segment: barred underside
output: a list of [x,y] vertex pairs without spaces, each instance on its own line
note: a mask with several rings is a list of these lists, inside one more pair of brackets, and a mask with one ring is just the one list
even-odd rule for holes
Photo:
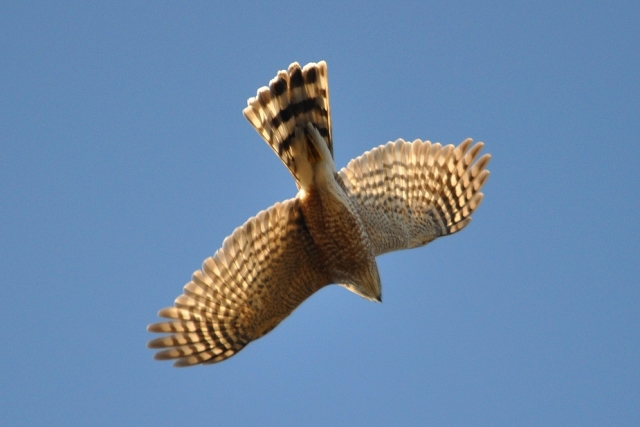
[[188,366],[200,363],[215,363],[234,355],[250,342],[264,335],[272,329],[310,295],[329,282],[317,269],[311,258],[315,257],[313,242],[304,225],[296,198],[273,206],[250,219],[226,238],[221,249],[203,263],[202,269],[194,273],[190,282],[185,285],[183,294],[176,298],[174,306],[160,310],[159,316],[175,320],[152,324],[148,328],[149,332],[168,333],[172,334],[149,342],[148,347],[165,349],[155,354],[157,360],[176,359],[175,366]]
[[333,148],[326,62],[322,61],[317,64],[313,63],[308,64],[303,68],[296,62],[292,63],[287,71],[279,71],[276,77],[270,81],[269,87],[262,87],[257,92],[257,96],[248,100],[248,105],[242,112],[256,130],[285,164],[296,180],[300,181],[297,175],[298,167],[295,162],[307,159],[296,159],[296,154],[301,151],[299,144],[305,144],[304,136],[307,123],[311,123],[318,131],[325,141],[333,157]]
[[467,139],[458,146],[434,144],[417,140],[411,143],[399,139],[369,151],[352,161],[339,172],[347,190],[360,208],[360,214],[366,225],[377,255],[390,251],[421,246],[438,237],[457,232],[466,226],[471,220],[470,216],[479,205],[484,195],[479,191],[490,174],[485,168],[491,157],[487,153],[474,163],[484,143],[478,143],[469,148],[473,140]]

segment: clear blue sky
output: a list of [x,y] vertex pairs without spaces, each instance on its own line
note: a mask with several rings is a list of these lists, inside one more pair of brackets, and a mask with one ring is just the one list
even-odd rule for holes
[[[640,206],[640,48],[640,10],[637,2],[548,2],[544,3],[478,2],[296,2],[214,2],[124,2],[120,3],[4,2],[0,6],[0,283],[1,287],[0,424],[10,426],[59,425],[125,426],[230,425],[325,425],[374,426],[407,425],[635,426],[640,424],[640,236],[637,219]],[[324,59],[328,62],[336,162],[338,168],[370,148],[399,138],[458,143],[468,136],[485,142],[493,158],[483,204],[466,230],[420,249],[386,255],[379,259],[385,303],[374,305],[335,285],[321,290],[271,333],[222,364],[180,370],[152,359],[146,325],[157,320],[156,310],[171,304],[191,275],[233,229],[260,210],[296,194],[291,176],[240,113],[248,97],[293,61],[305,63]]]

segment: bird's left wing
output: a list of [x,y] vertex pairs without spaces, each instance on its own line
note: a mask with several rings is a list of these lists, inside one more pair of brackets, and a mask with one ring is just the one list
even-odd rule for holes
[[148,328],[149,332],[168,333],[172,334],[149,342],[148,347],[164,349],[154,356],[158,360],[177,359],[174,366],[186,366],[219,362],[235,354],[253,340],[259,338],[274,328],[309,296],[329,282],[320,269],[314,243],[305,225],[299,206],[299,199],[291,199],[277,204],[253,217],[224,240],[223,247],[212,256],[204,261],[202,269],[194,273],[191,281],[184,286],[184,293],[177,298],[174,306],[160,310],[158,315],[172,320],[151,324]]
[[484,144],[480,143],[471,146],[471,139],[464,140],[459,146],[434,144],[417,140],[411,143],[399,139],[368,151],[352,161],[339,172],[347,192],[355,202],[373,245],[375,256],[392,251],[422,246],[438,237],[458,232],[470,222],[470,216],[480,204],[483,194],[479,191],[490,174],[485,168],[491,157],[487,153],[474,162]]

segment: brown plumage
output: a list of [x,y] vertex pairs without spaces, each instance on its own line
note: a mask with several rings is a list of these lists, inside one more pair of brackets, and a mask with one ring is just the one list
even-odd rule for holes
[[466,226],[482,199],[481,188],[490,174],[485,168],[490,159],[488,153],[477,159],[483,143],[472,145],[469,138],[456,147],[415,140],[411,144],[400,139],[364,153],[337,173],[334,163],[326,63],[322,62],[301,67],[296,63],[291,64],[288,71],[280,71],[267,87],[259,89],[256,97],[249,99],[244,115],[285,164],[296,180],[299,190],[295,198],[279,203],[251,218],[224,240],[222,248],[204,262],[202,270],[196,271],[173,306],[159,311],[159,316],[173,320],[150,324],[148,331],[171,334],[148,342],[150,348],[164,349],[155,354],[156,359],[176,359],[175,366],[213,363],[226,359],[274,328],[308,297],[325,285],[337,283],[370,300],[381,301],[381,285],[375,257],[390,251],[421,246],[439,237],[457,232]]

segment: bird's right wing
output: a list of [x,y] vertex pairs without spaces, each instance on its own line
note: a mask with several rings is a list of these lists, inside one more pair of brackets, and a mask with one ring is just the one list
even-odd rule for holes
[[396,250],[421,246],[441,236],[454,233],[465,227],[471,220],[470,216],[479,205],[483,196],[480,191],[490,172],[484,169],[491,158],[488,153],[473,163],[484,144],[478,143],[471,147],[471,139],[464,140],[459,146],[434,144],[417,140],[409,143],[400,139],[369,151],[352,161],[339,172],[347,191],[356,203],[377,255]]
[[224,240],[223,247],[212,256],[204,261],[202,269],[194,273],[191,281],[184,286],[184,293],[177,298],[174,306],[160,310],[158,315],[172,320],[151,324],[148,328],[149,332],[168,333],[172,334],[149,342],[148,347],[164,349],[155,355],[156,360],[177,359],[174,366],[188,366],[200,363],[213,363],[221,361],[237,353],[251,341],[263,336],[275,327],[309,296],[329,282],[320,271],[315,246],[303,220],[298,199],[292,199],[277,204],[253,217]]

